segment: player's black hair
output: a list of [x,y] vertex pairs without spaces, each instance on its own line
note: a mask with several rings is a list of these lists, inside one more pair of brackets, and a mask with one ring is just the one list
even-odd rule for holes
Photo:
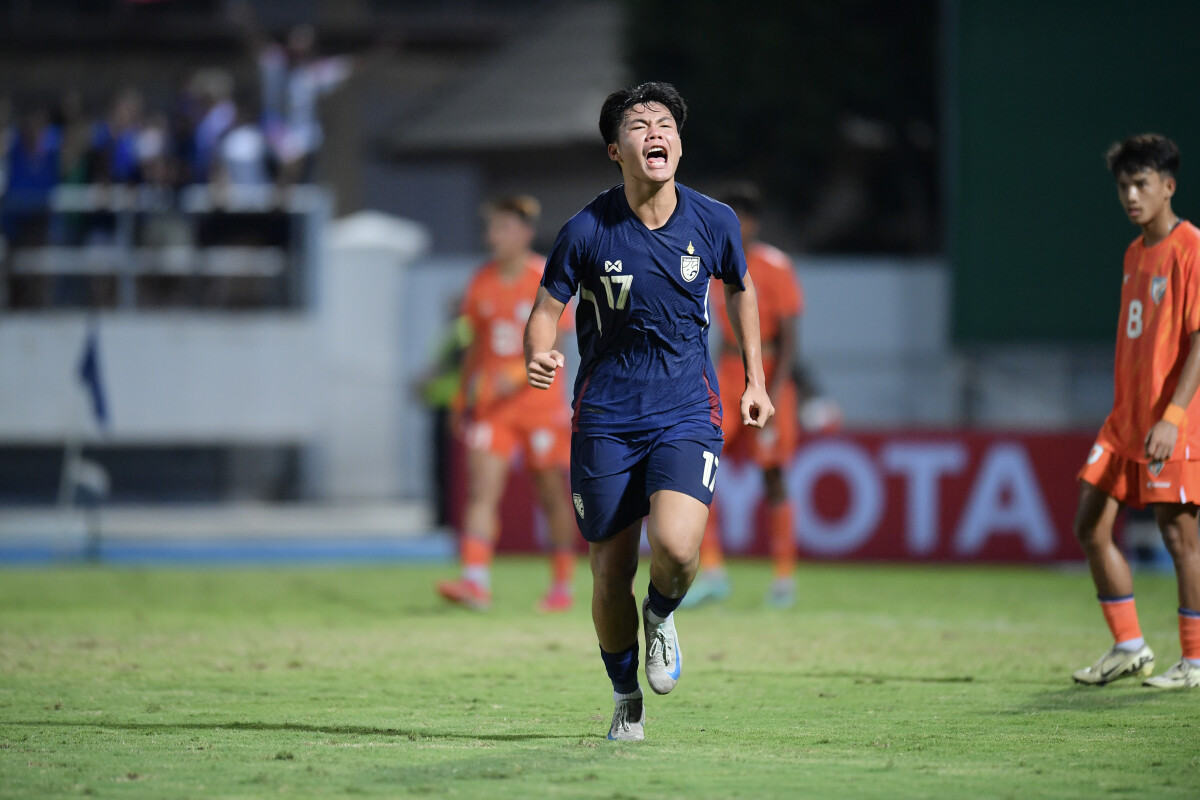
[[1181,156],[1177,145],[1169,139],[1159,134],[1148,133],[1129,137],[1122,142],[1113,144],[1106,153],[1106,161],[1108,168],[1114,175],[1132,174],[1148,168],[1169,177],[1175,177],[1180,167]]
[[617,139],[619,129],[625,113],[630,108],[648,103],[656,103],[665,107],[673,115],[678,131],[682,131],[687,115],[687,104],[673,85],[663,82],[647,82],[636,86],[614,92],[607,97],[602,107],[599,122],[600,131],[606,145],[614,143]]
[[757,218],[761,217],[763,203],[761,193],[756,185],[748,182],[739,182],[728,186],[718,195],[719,200],[732,208],[739,217],[745,214]]

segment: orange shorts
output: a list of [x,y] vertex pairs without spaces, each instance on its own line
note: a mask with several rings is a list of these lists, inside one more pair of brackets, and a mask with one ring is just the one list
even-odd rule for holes
[[770,398],[775,408],[775,414],[763,430],[742,425],[740,403],[745,386],[745,372],[739,357],[722,357],[718,367],[718,381],[721,393],[722,425],[725,441],[723,453],[749,459],[764,469],[784,466],[796,451],[799,435],[797,397],[794,384],[788,381],[781,396]]
[[547,415],[544,409],[531,409],[518,403],[503,406],[486,414],[471,419],[465,427],[465,442],[469,450],[484,450],[510,462],[520,453],[523,457],[526,468],[534,470],[553,468],[568,469],[570,462],[570,424],[569,409],[565,406]]
[[1147,463],[1126,458],[1097,442],[1092,448],[1087,460],[1077,477],[1121,502],[1138,508],[1157,503],[1196,503],[1200,498],[1200,462],[1180,460]]

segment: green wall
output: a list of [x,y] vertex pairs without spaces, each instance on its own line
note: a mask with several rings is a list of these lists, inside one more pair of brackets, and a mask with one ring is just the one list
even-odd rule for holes
[[1105,168],[1102,155],[1112,142],[1141,131],[1161,132],[1178,142],[1184,157],[1174,207],[1183,216],[1200,215],[1200,16],[1200,1],[1168,0],[1161,2],[1033,0],[946,0],[946,123],[948,242],[954,273],[954,339],[960,343],[1111,341],[1115,335],[1123,250],[1139,231],[1126,220],[1117,202],[1114,180]]

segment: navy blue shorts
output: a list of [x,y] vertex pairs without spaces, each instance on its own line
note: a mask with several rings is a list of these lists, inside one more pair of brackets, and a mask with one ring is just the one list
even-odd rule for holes
[[612,537],[649,513],[651,494],[666,489],[681,492],[708,504],[712,501],[723,440],[721,429],[707,421],[690,421],[654,431],[625,433],[592,433],[577,431],[572,434],[570,475],[577,522],[584,538],[591,542],[600,542]]

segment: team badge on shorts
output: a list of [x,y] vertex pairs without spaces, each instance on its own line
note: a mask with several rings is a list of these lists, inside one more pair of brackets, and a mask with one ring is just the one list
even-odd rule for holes
[[1161,473],[1164,467],[1164,461],[1160,460],[1153,460],[1147,466],[1148,472],[1154,477],[1158,477]]
[[1156,305],[1160,303],[1164,296],[1167,288],[1167,278],[1162,276],[1152,278],[1151,287],[1151,294]]
[[584,504],[582,496],[578,493],[573,493],[573,502],[576,511],[581,520],[585,517],[584,510]]

